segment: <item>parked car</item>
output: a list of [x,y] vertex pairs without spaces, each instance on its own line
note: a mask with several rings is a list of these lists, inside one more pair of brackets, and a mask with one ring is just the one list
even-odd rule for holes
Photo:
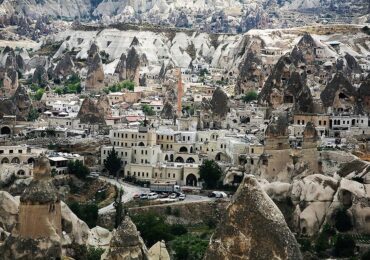
[[177,194],[176,193],[172,193],[168,198],[172,199],[176,199],[177,198]]
[[168,193],[161,193],[157,195],[159,196],[157,197],[162,198],[167,198],[169,196]]
[[99,178],[99,173],[97,172],[91,172],[89,175],[90,178],[94,178],[95,179]]
[[150,193],[149,193],[147,198],[150,200],[153,200],[158,198],[158,194],[154,192]]
[[140,195],[140,199],[148,199],[148,194],[144,194],[146,193]]
[[227,198],[227,194],[225,192],[219,191],[214,191],[210,193],[209,192],[208,197],[221,198]]
[[186,195],[185,194],[181,193],[179,196],[179,200],[183,201],[184,199],[185,201]]

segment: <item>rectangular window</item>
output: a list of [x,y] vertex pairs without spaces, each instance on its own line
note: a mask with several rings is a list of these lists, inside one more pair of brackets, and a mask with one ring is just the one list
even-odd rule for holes
[[18,153],[22,154],[23,151],[22,150],[18,150]]

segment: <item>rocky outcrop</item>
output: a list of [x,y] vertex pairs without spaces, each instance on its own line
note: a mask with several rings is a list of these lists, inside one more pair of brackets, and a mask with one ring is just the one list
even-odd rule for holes
[[[203,114],[201,117],[200,125],[201,128],[205,126],[212,127],[217,129],[218,128],[226,127],[225,120],[226,116],[230,109],[230,101],[227,95],[221,87],[217,87],[214,92],[211,100],[204,98],[202,99],[201,106]],[[202,116],[207,114],[208,116],[204,117]]]
[[77,116],[80,120],[81,123],[88,124],[96,125],[100,124],[105,125],[104,114],[104,110],[99,107],[95,101],[88,97],[84,100],[82,104],[79,112]]
[[38,65],[35,70],[32,77],[32,83],[36,84],[42,87],[45,87],[47,84],[48,80],[48,76],[47,71],[46,71],[44,66],[40,65]]
[[131,47],[129,51],[128,52],[126,62],[126,79],[133,81],[137,84],[135,85],[139,85],[139,77],[140,61],[140,57],[138,53],[134,47]]
[[298,243],[288,227],[281,212],[270,198],[266,194],[253,176],[247,175],[236,192],[231,203],[228,207],[226,216],[216,230],[212,237],[204,258],[206,260],[210,259],[214,260],[223,259],[271,259],[272,256],[277,259],[302,259]]
[[212,96],[212,98],[210,102],[211,108],[211,110],[214,116],[221,118],[224,118],[227,114],[229,111],[230,107],[229,103],[229,99],[226,93],[219,87],[217,87],[214,92]]
[[16,91],[12,98],[5,99],[0,101],[0,117],[4,116],[5,115],[15,115],[17,116],[17,120],[26,120],[29,112],[31,108],[32,104],[31,100],[26,90],[23,86],[19,86]]
[[365,81],[361,83],[361,84],[358,90],[358,94],[361,99],[362,103],[362,106],[365,112],[369,113],[370,111],[370,74],[369,74]]
[[115,72],[118,76],[120,81],[125,80],[127,78],[126,67],[127,67],[126,62],[127,59],[125,54],[123,53],[121,56],[119,61],[116,67]]
[[4,50],[2,53],[6,58],[4,66],[7,69],[12,68],[18,71],[23,72],[25,71],[26,67],[25,63],[21,55],[15,53],[13,49],[9,48],[8,50],[4,49]]
[[82,245],[87,244],[89,237],[90,230],[87,224],[78,218],[69,208],[64,202],[61,203],[62,223],[62,230],[66,233],[63,238],[71,243],[71,242],[76,243]]
[[7,259],[57,259],[61,257],[61,237],[62,233],[61,224],[61,212],[60,201],[55,188],[50,179],[51,171],[49,161],[46,157],[37,158],[34,168],[34,178],[30,184],[23,193],[20,198],[19,212],[17,224],[0,249],[0,254]]
[[179,16],[177,17],[175,25],[177,26],[175,27],[185,27],[185,28],[189,27],[189,23],[188,18],[185,12],[180,12]]
[[74,64],[72,60],[72,59],[68,53],[67,52],[57,64],[53,72],[53,77],[56,78],[61,78],[65,79],[66,78],[74,72]]
[[17,222],[19,201],[16,200],[12,195],[5,191],[0,191],[0,228],[10,233]]
[[310,90],[307,86],[305,80],[302,76],[300,69],[298,67],[300,61],[304,59],[303,53],[298,49],[290,54],[285,55],[279,59],[271,74],[266,81],[264,86],[258,97],[258,102],[261,104],[266,104],[274,108],[276,108],[283,104],[291,104],[296,112],[305,112],[303,113],[313,112],[313,99]]
[[148,253],[147,249],[134,224],[127,215],[123,221],[115,232],[109,246],[108,250],[103,254],[102,259],[111,260],[148,260]]
[[104,71],[102,61],[99,53],[99,49],[96,44],[92,44],[88,52],[88,57],[87,61],[88,67],[87,75],[85,83],[85,90],[88,91],[101,91],[104,86],[103,82],[104,80]]
[[164,241],[159,241],[151,247],[148,252],[149,254],[149,259],[152,260],[170,260],[170,256],[168,252],[165,244]]
[[6,70],[3,80],[3,85],[1,89],[2,93],[4,97],[10,97],[14,95],[19,85],[18,78],[18,73],[14,68],[10,68]]
[[274,139],[280,137],[288,138],[289,135],[288,130],[288,119],[286,115],[282,114],[283,115],[279,115],[276,121],[273,121],[269,123],[267,127],[265,132],[265,136],[268,138]]
[[97,101],[97,106],[103,113],[104,117],[108,117],[112,115],[111,107],[109,103],[109,100],[107,95],[100,95]]
[[341,109],[342,111],[346,111],[360,112],[361,108],[358,102],[358,94],[355,88],[344,75],[343,73],[337,73],[331,81],[327,85],[321,93],[320,97],[324,107],[328,108],[329,107],[333,107],[335,111]]
[[162,118],[171,119],[175,116],[176,113],[173,106],[170,102],[167,101],[164,105],[163,108],[161,112],[161,116]]
[[237,81],[237,86],[236,86],[238,94],[246,93],[249,91],[257,91],[260,86],[261,88],[262,82],[262,61],[260,57],[257,52],[250,50],[245,56],[244,61],[240,65],[239,71],[239,75]]
[[367,178],[370,171],[370,164],[356,159],[348,162],[343,163],[336,175],[332,177],[319,174],[313,174],[300,179],[296,179],[291,183],[274,182],[270,183],[263,183],[263,187],[269,196],[280,205],[284,203],[284,208],[291,208],[287,212],[286,219],[292,220],[292,228],[297,232],[306,236],[313,236],[317,234],[325,223],[335,225],[335,216],[339,210],[345,211],[352,225],[351,231],[363,234],[370,234],[369,222],[370,216],[370,204],[368,203],[370,196],[366,184],[361,183],[361,179]]

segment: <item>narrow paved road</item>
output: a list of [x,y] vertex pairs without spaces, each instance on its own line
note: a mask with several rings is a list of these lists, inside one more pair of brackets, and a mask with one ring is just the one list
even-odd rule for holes
[[[114,185],[119,188],[122,188],[124,193],[123,192],[122,201],[124,203],[126,203],[132,200],[135,194],[149,193],[150,192],[149,188],[145,188],[126,183],[122,181],[101,176],[100,175],[99,179],[108,182],[113,185]],[[193,195],[188,194],[187,196],[186,194],[186,199],[183,201],[179,201],[171,202],[171,204],[182,204],[198,202],[216,200],[213,198],[209,198],[205,196]],[[100,209],[99,210],[99,214],[103,214],[114,210],[114,207],[112,202],[111,204],[107,206]]]
[[[147,193],[149,192],[149,188],[144,188],[139,186],[135,186],[121,181],[117,181],[116,179],[112,179],[105,177],[100,176],[100,179],[104,181],[108,182],[123,190],[122,202],[126,203],[133,199],[134,195],[136,194]],[[111,203],[111,204],[103,208],[99,209],[99,214],[101,214],[114,210],[113,203]]]

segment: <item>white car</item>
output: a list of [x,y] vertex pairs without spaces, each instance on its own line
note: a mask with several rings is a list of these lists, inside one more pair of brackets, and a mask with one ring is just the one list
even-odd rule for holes
[[177,194],[176,193],[172,193],[168,198],[172,199],[176,199],[177,198]]
[[158,194],[153,192],[148,194],[148,198],[149,200],[153,200],[158,198]]
[[179,196],[179,200],[183,201],[184,199],[185,201],[186,195],[185,194],[181,193]]

